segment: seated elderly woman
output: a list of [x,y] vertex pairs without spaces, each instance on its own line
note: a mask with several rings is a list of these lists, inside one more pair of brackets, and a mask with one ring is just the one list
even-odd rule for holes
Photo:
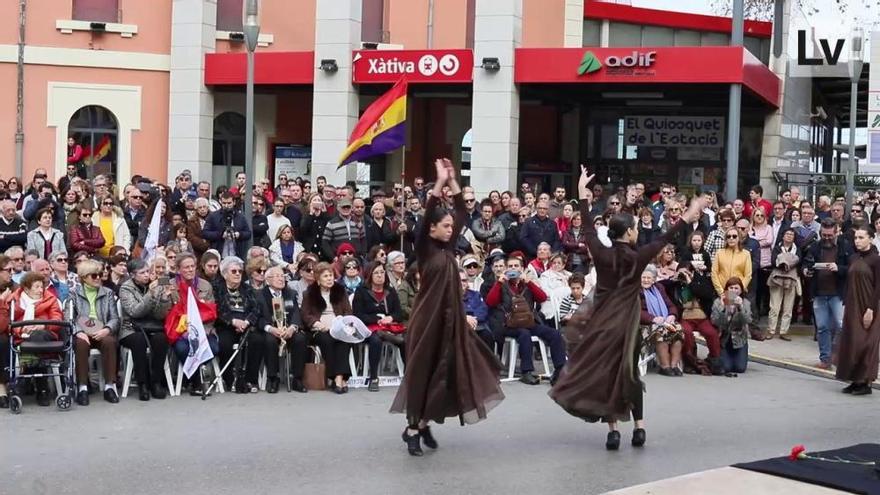
[[[35,271],[24,274],[17,290],[2,295],[0,303],[5,322],[0,328],[0,408],[9,408],[9,401],[6,388],[9,377],[7,371],[9,356],[9,344],[8,329],[10,303],[15,305],[15,313],[11,322],[29,320],[53,320],[58,321],[64,319],[59,301],[51,292],[45,289],[47,284],[45,276]],[[13,330],[14,343],[17,345],[25,340],[34,341],[49,341],[58,340],[58,329],[51,327],[26,326]],[[47,378],[38,378],[35,382],[37,404],[41,406],[48,406],[51,400]]]
[[541,242],[537,247],[536,254],[536,258],[531,261],[526,268],[526,272],[531,273],[533,279],[536,280],[550,267],[551,249],[551,245],[546,242]]
[[557,313],[562,300],[571,293],[571,291],[568,283],[571,273],[565,269],[566,265],[566,258],[564,254],[558,253],[551,256],[549,266],[541,275],[538,282],[541,288],[547,295],[548,299],[541,304],[541,311],[543,315],[548,321],[552,321],[557,317]]
[[[242,338],[248,328],[256,328],[260,315],[254,292],[247,284],[242,283],[244,268],[244,262],[236,256],[228,256],[220,262],[220,272],[224,280],[219,286],[215,298],[217,305],[217,317],[215,327],[219,340],[220,348],[219,356],[224,366],[232,356],[235,344],[243,345]],[[229,366],[224,374],[223,378],[228,388],[234,388],[237,393],[254,393],[258,391],[259,368],[263,358],[264,341],[257,332],[251,332],[246,342],[246,354],[240,357],[247,363],[243,382],[233,380],[235,371],[234,366]]]
[[75,337],[74,342],[78,391],[76,397],[77,404],[84,406],[89,405],[88,385],[89,381],[89,368],[88,361],[91,348],[99,349],[101,354],[102,367],[105,384],[104,399],[110,403],[119,403],[118,393],[116,389],[117,369],[117,338],[120,322],[115,297],[112,291],[102,285],[101,276],[102,267],[99,262],[92,260],[85,260],[78,265],[77,270],[81,284],[71,294],[73,305],[73,319],[75,326]]
[[266,285],[256,293],[260,316],[258,330],[264,340],[265,353],[264,357],[267,374],[267,392],[273,394],[278,392],[280,381],[278,376],[280,366],[279,359],[285,347],[290,354],[290,367],[288,371],[292,378],[291,388],[302,393],[308,392],[302,381],[309,335],[303,325],[294,290],[287,286],[284,270],[279,266],[273,266],[266,271]]
[[244,282],[256,292],[266,286],[266,271],[269,266],[268,260],[264,258],[252,258],[247,261],[246,270],[247,280]]
[[725,372],[725,376],[734,377],[746,371],[748,356],[749,323],[751,319],[751,310],[749,301],[743,297],[745,290],[743,281],[736,277],[730,277],[724,285],[724,291],[714,303],[712,309],[712,322],[721,331],[721,359]]
[[671,301],[662,285],[657,283],[656,269],[650,264],[641,275],[641,282],[642,290],[640,294],[641,308],[640,324],[649,327],[648,335],[654,342],[661,376],[682,376],[681,365],[681,356],[683,337],[683,331],[677,319],[678,315],[678,309]]
[[394,345],[399,349],[401,356],[405,358],[403,315],[399,298],[395,289],[390,286],[385,268],[382,263],[377,261],[369,264],[365,270],[365,282],[356,290],[352,304],[354,315],[360,319],[373,332],[366,340],[369,350],[369,379],[368,390],[372,392],[379,392],[378,370],[382,353],[383,342],[388,342]]
[[398,291],[406,275],[406,258],[404,253],[400,251],[392,251],[387,255],[386,266],[386,272],[390,286]]
[[[150,270],[144,260],[136,258],[128,262],[130,277],[119,287],[119,300],[121,312],[120,344],[132,351],[133,367],[141,401],[148,401],[151,397],[163,400],[167,395],[162,380],[169,345],[164,330],[164,321],[172,306],[171,294],[176,290],[171,282],[161,285],[156,281],[150,283]],[[148,349],[150,353],[149,361],[147,357]]]
[[348,357],[351,350],[351,344],[334,339],[329,333],[334,317],[352,315],[352,309],[344,287],[335,281],[333,266],[328,263],[317,263],[314,268],[314,274],[316,282],[310,285],[304,294],[301,310],[302,317],[306,327],[312,330],[312,342],[319,347],[326,365],[327,378],[332,380],[331,387],[337,394],[343,394],[348,392],[347,380],[350,376]]
[[[213,285],[207,280],[199,276],[197,272],[197,262],[194,255],[187,253],[182,253],[178,259],[178,273],[174,281],[177,290],[172,290],[170,294],[172,305],[176,305],[187,297],[187,290],[192,289],[197,299],[205,303],[215,304]],[[185,363],[190,350],[189,340],[186,332],[179,335],[171,344],[180,363]],[[202,321],[207,335],[209,346],[216,357],[219,353],[220,348],[213,322]],[[189,381],[190,391],[190,396],[201,396],[201,390],[202,386],[200,373],[195,373]],[[216,263],[216,258],[206,252],[203,256],[209,258],[209,263]]]
[[308,287],[315,282],[314,271],[314,266],[318,263],[318,259],[315,255],[308,253],[302,253],[297,260],[297,271],[295,276],[295,280],[288,282],[288,287],[292,289],[296,292],[297,302],[298,306],[302,306],[303,297]]

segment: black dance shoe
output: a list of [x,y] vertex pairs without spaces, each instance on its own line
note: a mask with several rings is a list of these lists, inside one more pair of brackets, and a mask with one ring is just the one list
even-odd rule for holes
[[163,386],[159,384],[153,384],[151,389],[151,393],[152,397],[156,399],[161,400],[165,399],[167,395],[165,390]]
[[429,425],[424,428],[419,428],[419,434],[424,445],[432,449],[438,449],[438,444],[432,434]]
[[421,448],[420,434],[418,433],[411,435],[408,434],[408,429],[405,429],[402,435],[402,439],[407,445],[408,453],[412,456],[423,456],[424,454]]
[[38,405],[44,407],[48,407],[51,403],[50,392],[45,389],[41,389],[36,392],[36,400]]
[[143,384],[138,386],[138,397],[140,401],[149,401],[150,399],[150,393],[149,389],[146,384]]
[[646,442],[646,431],[642,428],[637,428],[633,430],[633,434],[632,438],[631,443],[633,447],[642,447]]
[[103,392],[104,400],[109,403],[115,404],[119,402],[119,398],[117,392],[112,389],[105,389],[104,394]]
[[75,402],[80,406],[87,406],[90,404],[90,400],[88,390],[81,390],[76,394]]
[[872,387],[868,384],[861,384],[852,390],[851,394],[855,396],[869,395],[872,394]]
[[268,394],[277,394],[279,390],[280,381],[280,377],[272,377],[268,379],[267,389]]
[[607,436],[606,442],[605,446],[607,450],[618,450],[619,448],[621,436],[619,431],[610,431]]
[[297,378],[293,378],[291,384],[291,389],[294,391],[301,393],[307,393],[308,389],[303,384],[301,379]]
[[370,379],[368,387],[368,391],[373,392],[380,392],[378,379]]
[[851,384],[842,389],[842,393],[847,394],[852,394],[854,389],[855,390],[858,386],[859,385],[855,383],[851,383]]

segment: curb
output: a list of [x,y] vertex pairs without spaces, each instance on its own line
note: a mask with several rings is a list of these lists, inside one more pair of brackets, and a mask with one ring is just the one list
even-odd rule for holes
[[[757,354],[749,353],[749,360],[761,364],[785,369],[837,381],[834,373],[826,370],[822,370],[814,367],[788,361],[771,358]],[[875,381],[871,384],[874,389],[880,390],[880,383]]]

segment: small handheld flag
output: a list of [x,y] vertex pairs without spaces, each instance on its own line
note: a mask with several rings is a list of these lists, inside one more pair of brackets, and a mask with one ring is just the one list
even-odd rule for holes
[[402,78],[387,92],[368,107],[357,123],[349,139],[347,147],[340,158],[339,168],[349,163],[362,160],[373,156],[380,155],[398,148],[405,144],[405,126],[408,83]]
[[192,288],[187,288],[187,313],[185,317],[187,329],[187,339],[191,348],[183,367],[183,371],[187,378],[191,378],[201,364],[213,358],[214,356],[209,344],[195,296]]
[[160,198],[157,203],[152,215],[144,243],[143,258],[148,264],[155,257],[159,242],[159,232],[161,227],[161,223],[163,200]]

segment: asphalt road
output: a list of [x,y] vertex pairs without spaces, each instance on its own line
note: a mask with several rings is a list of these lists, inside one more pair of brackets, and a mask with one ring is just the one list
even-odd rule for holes
[[880,397],[854,397],[842,395],[838,382],[769,367],[750,365],[749,372],[734,379],[719,377],[647,377],[646,409],[648,445],[639,451],[628,446],[630,424],[624,425],[624,444],[619,452],[604,451],[605,426],[588,424],[568,416],[546,396],[547,386],[504,385],[507,398],[483,423],[462,428],[455,421],[434,429],[441,448],[418,459],[409,457],[400,438],[404,419],[387,413],[395,388],[372,394],[361,388],[341,397],[325,392],[214,396],[206,402],[186,396],[144,403],[131,396],[113,407],[94,394],[91,407],[64,412],[36,406],[30,396],[20,417],[0,410],[0,493],[21,494],[162,494],[166,493],[257,494],[321,493],[384,494],[506,494],[597,493],[672,476],[784,454],[797,442],[817,450],[880,439]]

